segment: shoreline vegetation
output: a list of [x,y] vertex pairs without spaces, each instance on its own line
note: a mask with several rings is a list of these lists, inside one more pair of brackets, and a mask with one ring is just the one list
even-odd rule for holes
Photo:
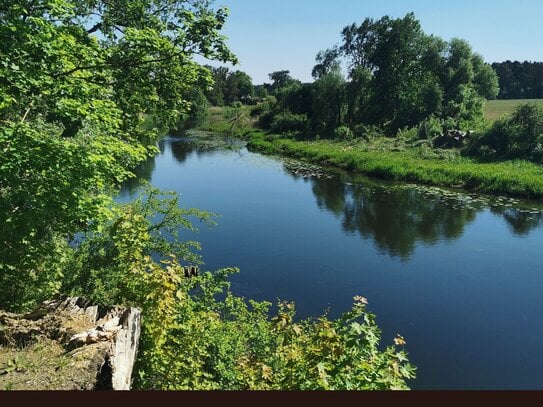
[[438,186],[457,188],[483,193],[506,195],[521,198],[539,200],[543,199],[543,167],[524,161],[508,161],[493,163],[479,163],[467,158],[457,157],[451,159],[427,158],[420,158],[420,150],[392,151],[369,151],[364,149],[360,142],[324,141],[298,141],[268,136],[261,132],[251,133],[248,148],[266,154],[273,154],[306,160],[314,164],[330,165],[338,168],[361,173],[376,178]]
[[[274,134],[256,127],[257,121],[250,117],[252,106],[240,107],[213,107],[206,122],[197,129],[246,139],[250,150],[269,155],[275,155],[299,159],[312,163],[360,173],[375,178],[459,189],[472,192],[543,201],[543,166],[524,160],[512,160],[488,162],[480,162],[473,158],[461,156],[459,149],[435,149],[423,143],[400,137],[378,137],[368,141],[363,139],[345,140],[297,140],[287,134]],[[508,101],[510,108],[505,113],[511,114],[516,106],[515,101]],[[493,111],[495,101],[489,101],[487,109]],[[233,124],[232,119],[238,120]]]

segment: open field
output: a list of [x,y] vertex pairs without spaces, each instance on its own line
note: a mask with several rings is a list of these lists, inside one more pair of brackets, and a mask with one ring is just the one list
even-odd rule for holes
[[513,113],[517,106],[523,103],[530,102],[534,102],[539,104],[543,107],[543,99],[515,99],[513,100],[495,100],[487,101],[485,105],[485,116],[487,120],[494,121],[498,119],[499,117]]

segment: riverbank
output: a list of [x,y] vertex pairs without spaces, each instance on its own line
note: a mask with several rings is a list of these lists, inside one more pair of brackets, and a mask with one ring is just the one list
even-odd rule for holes
[[274,154],[301,159],[314,163],[332,166],[369,175],[377,178],[418,183],[429,185],[453,187],[477,192],[512,196],[521,198],[543,200],[543,167],[524,161],[512,161],[493,163],[478,163],[470,159],[454,155],[436,158],[423,158],[419,151],[365,151],[359,142],[311,141],[296,141],[289,139],[270,137],[261,132],[256,131],[251,133],[248,145],[250,149],[266,154]]

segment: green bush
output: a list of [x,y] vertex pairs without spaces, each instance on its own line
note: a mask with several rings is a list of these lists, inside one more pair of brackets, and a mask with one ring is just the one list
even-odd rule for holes
[[384,133],[383,129],[378,126],[372,125],[359,124],[353,127],[353,133],[356,138],[361,138],[369,141],[379,137],[382,137]]
[[345,126],[341,126],[337,128],[336,128],[334,132],[334,138],[341,140],[352,140],[354,137],[354,135],[350,128],[349,128]]
[[441,120],[432,116],[431,116],[425,120],[419,125],[418,136],[421,139],[431,140],[440,135],[443,134],[443,124]]
[[538,163],[543,163],[543,108],[534,103],[526,103],[519,106],[510,117],[503,118],[496,121],[488,131],[484,132],[481,136],[474,139],[465,149],[465,154],[479,157],[485,159],[493,158],[496,159],[522,159]]
[[250,116],[252,117],[256,117],[260,116],[269,109],[268,105],[265,103],[261,103],[257,105],[252,109],[251,108]]
[[271,130],[276,133],[302,133],[306,132],[309,126],[309,122],[307,116],[303,115],[288,113],[280,113],[274,116],[271,126]]

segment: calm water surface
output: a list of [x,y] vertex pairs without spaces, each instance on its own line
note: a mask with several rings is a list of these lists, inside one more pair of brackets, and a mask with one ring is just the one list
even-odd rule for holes
[[[167,138],[160,143],[161,154],[139,168],[139,175],[157,187],[181,193],[183,206],[204,209],[221,215],[213,229],[202,226],[197,236],[185,234],[184,238],[202,241],[206,271],[238,266],[242,272],[232,278],[234,292],[245,297],[274,302],[279,298],[296,302],[299,317],[318,316],[327,311],[333,318],[350,309],[354,295],[368,297],[370,311],[377,315],[377,322],[383,332],[383,343],[389,345],[397,333],[406,338],[410,360],[417,368],[417,379],[409,384],[414,389],[543,389],[543,252],[543,215],[539,204],[463,195],[426,188],[380,182],[341,172],[331,172],[324,177],[302,176],[282,160],[249,152],[244,147],[203,151],[185,139]],[[130,199],[137,184],[133,182],[123,188],[120,199]]]

